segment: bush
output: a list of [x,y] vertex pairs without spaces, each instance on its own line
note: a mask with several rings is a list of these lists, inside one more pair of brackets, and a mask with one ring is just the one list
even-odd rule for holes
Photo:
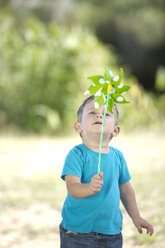
[[161,128],[165,127],[165,110],[164,95],[157,96],[156,94],[149,92],[145,91],[143,87],[139,85],[135,77],[131,76],[130,77],[126,77],[126,81],[130,86],[131,84],[131,89],[127,94],[127,99],[131,102],[128,104],[122,105],[118,105],[119,112],[120,122],[123,128],[128,131],[129,130],[136,130],[147,129],[158,130]]
[[[35,19],[27,19],[20,24],[15,17],[4,12],[0,14],[0,31],[1,35],[0,50],[0,68],[1,72],[0,83],[0,126],[2,131],[10,128],[25,132],[44,133],[50,134],[55,133],[60,133],[72,128],[72,124],[76,117],[76,111],[81,102],[84,98],[83,93],[89,86],[91,82],[87,80],[87,76],[104,73],[104,65],[108,65],[112,71],[118,73],[117,64],[117,57],[111,46],[107,47],[98,41],[94,35],[79,27],[68,28],[51,24],[45,24]],[[124,105],[118,105],[120,116],[120,123],[127,130],[145,127],[160,127],[160,124],[165,124],[164,117],[164,95],[158,97],[152,93],[147,93],[138,83],[135,77],[128,75],[124,77],[126,83],[131,84],[132,88],[129,92],[127,97],[132,103]],[[158,79],[162,79],[164,74],[160,71]]]
[[35,19],[29,19],[19,25],[14,17],[5,13],[0,15],[0,31],[1,35],[0,52],[0,68],[1,72],[0,85],[0,121],[1,131],[5,126],[16,127],[27,132],[49,133],[62,131],[68,126],[68,122],[74,118],[78,100],[84,88],[84,85],[88,83],[86,77],[90,73],[96,73],[104,64],[108,64],[110,60],[114,66],[116,59],[112,52],[109,54],[107,48],[102,45],[94,36],[87,31],[77,27],[70,29],[52,24],[45,24]]

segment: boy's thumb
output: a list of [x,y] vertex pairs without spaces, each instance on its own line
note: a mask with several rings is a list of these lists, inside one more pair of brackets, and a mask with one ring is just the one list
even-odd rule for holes
[[102,179],[103,177],[103,172],[99,172],[101,173],[99,174]]

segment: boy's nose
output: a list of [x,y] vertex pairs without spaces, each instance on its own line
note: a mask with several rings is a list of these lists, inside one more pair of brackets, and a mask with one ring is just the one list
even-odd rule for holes
[[99,118],[103,118],[103,114],[101,113],[97,113],[96,117]]

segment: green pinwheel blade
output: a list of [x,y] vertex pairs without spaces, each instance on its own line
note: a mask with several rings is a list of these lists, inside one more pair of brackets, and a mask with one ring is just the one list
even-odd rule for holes
[[113,84],[113,74],[111,70],[106,66],[105,65],[105,70],[104,79],[105,81],[109,81],[109,83]]
[[115,90],[116,95],[117,94],[121,94],[127,92],[131,87],[128,85],[120,85],[116,87]]
[[121,82],[124,75],[124,73],[123,68],[120,68],[120,71],[118,77],[119,75],[119,78],[117,82],[115,82],[119,85]]
[[104,84],[101,90],[101,91],[104,95],[105,97],[107,93],[108,84],[105,84],[105,86]]
[[100,86],[101,85],[95,85],[94,87],[93,83],[88,89],[89,93],[93,95],[94,95],[101,89]]
[[112,98],[110,96],[108,103],[108,105],[107,110],[113,114],[113,110],[114,102]]
[[99,108],[99,107],[103,105],[104,105],[105,101],[104,95],[102,94],[99,96],[95,96],[94,102],[95,100],[95,106],[97,112]]
[[91,76],[86,79],[90,79],[95,85],[99,85],[102,84],[98,81],[101,79],[105,80],[104,79],[104,76],[100,75],[94,75],[96,76]]
[[121,104],[125,103],[129,103],[130,102],[126,101],[124,97],[122,96],[124,95],[118,94],[112,94],[111,97],[115,102]]

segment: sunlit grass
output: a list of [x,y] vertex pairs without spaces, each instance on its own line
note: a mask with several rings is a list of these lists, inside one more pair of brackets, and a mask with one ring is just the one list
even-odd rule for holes
[[[129,229],[133,230],[128,237],[126,232],[124,233],[126,236],[125,238],[129,244],[129,240],[132,245],[138,245],[138,247],[150,247],[154,248],[159,247],[163,248],[164,246],[165,221],[164,213],[165,211],[165,204],[164,191],[165,187],[164,178],[165,171],[162,167],[161,171],[149,172],[145,174],[137,172],[134,172],[133,177],[133,184],[136,196],[139,209],[142,216],[144,218],[152,224],[155,230],[154,235],[152,236],[146,234],[146,230],[143,228],[143,234],[139,234],[133,226],[132,222],[129,222]],[[124,213],[124,217],[127,217],[127,215],[122,207]],[[125,223],[125,228],[126,230],[127,223]]]
[[[26,208],[32,204],[36,202],[44,203],[57,210],[60,211],[62,207],[66,194],[66,188],[64,183],[59,180],[61,174],[53,175],[52,173],[48,173],[48,174],[40,176],[36,176],[29,178],[23,178],[19,177],[13,178],[6,183],[7,184],[3,183],[2,176],[0,181],[1,195],[1,208],[3,211],[8,208],[17,209]],[[165,231],[165,221],[164,214],[165,210],[164,193],[164,170],[154,173],[149,173],[144,176],[143,173],[134,173],[133,185],[135,190],[139,208],[142,214],[146,218],[152,223],[155,228],[155,234],[151,237],[145,234],[145,230],[142,235],[138,234],[135,229],[133,233],[127,240],[131,239],[136,245],[142,246],[147,245],[154,248],[154,244],[163,239],[163,234]],[[48,230],[41,228],[37,229],[32,225],[24,225],[24,231],[30,239],[34,239],[39,236],[51,231],[57,231],[57,228],[53,230],[48,227]],[[12,231],[9,229],[4,229],[3,233]]]
[[[1,146],[0,155],[1,162],[0,164],[0,208],[2,229],[0,233],[2,237],[0,241],[0,247],[5,248],[12,248],[19,241],[21,237],[26,240],[25,243],[34,242],[34,245],[29,244],[29,247],[38,247],[35,242],[39,242],[39,240],[44,239],[46,243],[49,235],[49,240],[53,240],[58,237],[58,226],[60,222],[60,214],[66,194],[66,188],[65,184],[60,177],[62,166],[59,166],[59,160],[56,164],[52,159],[55,157],[57,161],[57,155],[64,157],[64,139],[53,142],[53,140],[46,140],[45,144],[42,139],[29,139],[28,142],[21,138],[21,142],[12,140],[12,145],[3,139],[4,146]],[[165,200],[164,195],[165,189],[164,174],[165,176],[164,157],[163,150],[159,144],[153,158],[153,153],[148,154],[143,163],[139,165],[139,161],[130,157],[128,163],[131,167],[132,183],[135,191],[139,209],[143,217],[153,224],[156,233],[151,237],[145,234],[145,229],[142,235],[138,234],[136,229],[122,207],[124,215],[124,225],[123,229],[124,243],[125,247],[129,248],[136,247],[164,248],[165,219],[164,215],[165,209]],[[130,142],[129,146],[130,150],[135,139],[127,137],[127,141]],[[125,148],[125,139],[123,136],[119,143]],[[139,151],[133,150],[135,157],[139,156]],[[24,158],[24,154],[28,154],[28,163]],[[3,246],[3,239],[9,245]],[[68,150],[73,146],[68,142]],[[146,149],[143,142],[143,152],[146,154],[144,149]],[[21,148],[21,154],[19,158],[18,152]],[[59,154],[53,152],[57,149]],[[163,145],[163,139],[161,139],[161,145]],[[24,148],[22,142],[27,145]],[[10,160],[10,154],[14,159]],[[43,156],[44,152],[49,155]],[[13,242],[8,241],[12,239],[13,234]],[[58,245],[54,247],[59,248],[59,240]],[[152,166],[149,167],[150,161]],[[155,159],[157,164],[155,166]],[[2,162],[3,157],[4,165]]]
[[66,194],[66,189],[65,184],[60,182],[59,177],[60,179],[60,175],[52,175],[52,173],[50,173],[50,174],[28,178],[29,179],[25,178],[18,177],[10,179],[7,183],[3,181],[4,180],[0,177],[1,200],[1,204],[0,208],[4,210],[4,209],[12,207],[13,208],[22,208],[32,204],[32,203],[37,201],[49,204],[52,207],[60,211],[63,202]]

